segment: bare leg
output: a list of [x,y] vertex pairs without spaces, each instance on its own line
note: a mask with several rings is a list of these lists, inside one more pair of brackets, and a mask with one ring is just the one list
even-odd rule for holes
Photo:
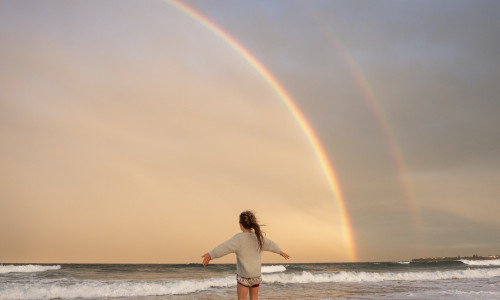
[[242,285],[238,283],[237,286],[237,292],[238,300],[245,300],[247,299],[248,291],[249,293],[249,288]]
[[253,300],[258,300],[258,296],[259,286],[255,287],[250,287],[250,299]]

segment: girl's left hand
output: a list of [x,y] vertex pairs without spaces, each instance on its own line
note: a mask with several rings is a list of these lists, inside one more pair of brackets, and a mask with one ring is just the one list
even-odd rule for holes
[[205,268],[209,263],[211,259],[211,256],[207,253],[201,256],[203,259],[202,263]]

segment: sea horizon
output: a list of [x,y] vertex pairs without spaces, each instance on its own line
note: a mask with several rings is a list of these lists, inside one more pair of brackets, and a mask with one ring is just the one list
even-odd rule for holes
[[[490,260],[430,261],[426,262],[411,261],[326,263],[263,263],[262,268],[263,282],[259,292],[261,299],[377,299],[471,299],[490,299],[500,297],[500,292],[497,287],[500,283],[500,259]],[[0,300],[52,299],[100,299],[113,298],[127,300],[202,299],[233,299],[236,291],[236,265],[231,263],[211,264],[204,268],[200,263],[148,264],[127,264],[55,263],[7,264],[1,263],[0,268]]]
[[[416,257],[408,259],[376,260],[361,260],[352,262],[346,261],[328,261],[306,262],[295,262],[287,261],[286,264],[324,264],[347,263],[375,263],[394,262],[420,260],[438,260],[461,259],[472,259],[483,260],[500,259],[500,255],[480,255],[472,254],[474,255],[442,256]],[[5,264],[40,264],[44,265],[51,264],[87,264],[94,265],[98,264],[111,265],[115,264],[120,265],[160,265],[164,264],[171,265],[198,264],[202,262],[65,262],[55,261],[41,262],[33,261],[25,262],[5,261],[0,263],[0,265]],[[225,265],[236,264],[229,262],[223,262],[211,261],[210,265],[217,264]],[[278,260],[273,262],[262,262],[263,265],[272,264],[284,264],[282,260]]]

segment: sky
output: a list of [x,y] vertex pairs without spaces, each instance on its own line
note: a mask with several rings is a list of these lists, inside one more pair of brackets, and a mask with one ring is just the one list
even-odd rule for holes
[[[199,263],[200,256],[238,232],[238,214],[245,209],[254,210],[267,235],[297,262],[397,261],[423,257],[500,254],[500,117],[500,25],[498,1],[246,1],[198,0],[178,2],[160,1],[3,1],[0,9],[0,263],[28,262],[43,263]],[[269,78],[279,83],[306,121],[299,121]],[[281,262],[279,255],[264,253],[264,262]],[[303,125],[308,124],[318,141],[317,148]],[[267,77],[248,58],[258,61],[271,77]],[[332,168],[335,178],[326,177],[325,164]],[[223,263],[235,262],[232,255],[216,261]],[[326,155],[326,162],[319,159],[318,148]]]

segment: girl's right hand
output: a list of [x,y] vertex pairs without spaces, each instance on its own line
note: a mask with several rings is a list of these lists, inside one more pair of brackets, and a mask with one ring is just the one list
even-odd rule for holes
[[280,255],[286,259],[289,259],[290,258],[289,255],[282,251],[280,254]]
[[211,259],[211,258],[210,254],[207,253],[201,256],[203,259],[202,263],[205,268],[209,263]]

